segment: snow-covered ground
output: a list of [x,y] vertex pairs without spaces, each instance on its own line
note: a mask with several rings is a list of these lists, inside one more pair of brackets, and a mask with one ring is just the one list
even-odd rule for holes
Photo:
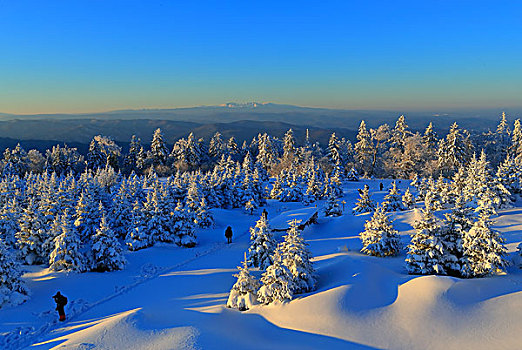
[[[50,272],[39,267],[25,267],[30,270],[24,276],[31,291],[30,300],[20,306],[0,308],[0,348],[63,349],[311,349],[337,348],[344,349],[390,348],[395,349],[520,349],[522,345],[522,272],[517,265],[510,266],[505,275],[476,279],[408,275],[404,266],[405,254],[391,258],[376,258],[360,254],[361,243],[358,236],[369,214],[353,216],[350,211],[358,197],[357,189],[368,183],[374,200],[381,201],[385,193],[378,191],[379,180],[346,184],[345,190],[346,212],[339,218],[320,217],[318,224],[306,228],[303,233],[310,246],[319,278],[317,291],[299,296],[289,303],[255,307],[245,312],[225,308],[228,293],[235,280],[233,276],[249,244],[248,228],[254,225],[260,214],[260,209],[253,217],[238,210],[212,210],[216,220],[215,229],[198,230],[198,247],[187,249],[164,244],[125,255],[129,262],[125,270],[119,272],[72,274]],[[494,227],[504,234],[511,259],[517,264],[516,246],[522,239],[522,206],[500,212]],[[295,217],[302,204],[270,202],[267,208],[270,221],[279,224]],[[404,244],[409,241],[412,223],[418,216],[417,209],[392,214]],[[58,289],[69,298],[67,322],[58,322],[52,297]],[[228,246],[222,233],[228,224],[234,229],[234,242]],[[407,184],[404,180],[399,186],[403,190]],[[280,240],[284,233],[280,232],[275,235]],[[261,271],[252,271],[259,278]]]

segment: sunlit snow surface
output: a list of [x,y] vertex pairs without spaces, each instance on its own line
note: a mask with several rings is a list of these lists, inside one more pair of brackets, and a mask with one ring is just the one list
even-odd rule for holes
[[[125,270],[120,272],[74,274],[56,273],[37,267],[25,267],[28,271],[24,276],[32,293],[30,300],[19,306],[0,309],[1,348],[60,349],[350,349],[386,348],[403,349],[520,349],[522,341],[522,271],[516,266],[509,267],[506,275],[466,280],[448,277],[407,275],[404,266],[404,252],[396,258],[379,258],[364,256],[358,252],[361,246],[358,236],[369,214],[353,216],[351,210],[358,195],[356,189],[368,182],[374,200],[381,201],[385,192],[378,192],[379,181],[348,183],[345,188],[346,214],[338,218],[320,218],[318,224],[306,228],[304,234],[314,255],[315,266],[319,275],[317,290],[312,293],[301,295],[289,303],[255,307],[243,313],[225,307],[229,291],[235,280],[233,276],[248,247],[249,239],[248,229],[259,218],[260,210],[252,217],[239,210],[213,210],[216,221],[215,229],[198,230],[198,246],[192,249],[180,248],[165,244],[125,255],[129,262]],[[522,208],[500,211],[495,227],[504,233],[511,258],[517,265],[516,246],[522,239]],[[298,203],[280,203],[271,200],[267,208],[270,221],[277,225],[295,218],[295,213],[312,211]],[[418,216],[416,209],[394,214],[395,224],[406,244],[412,231],[411,224]],[[51,296],[58,290],[69,297],[68,321],[59,323]],[[234,236],[232,244],[226,245],[223,232],[227,225],[233,226]],[[276,236],[280,241],[284,232],[277,232]],[[399,188],[404,189],[407,182],[402,181]],[[261,271],[252,271],[259,278]]]

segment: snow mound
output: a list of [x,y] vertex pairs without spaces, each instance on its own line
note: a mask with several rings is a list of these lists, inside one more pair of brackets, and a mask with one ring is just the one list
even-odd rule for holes
[[195,343],[198,333],[196,329],[192,327],[177,327],[159,330],[148,330],[143,323],[143,315],[138,308],[89,322],[76,324],[57,330],[59,332],[70,332],[66,335],[55,338],[51,338],[44,342],[33,345],[32,348],[73,349],[121,349],[128,348],[131,343],[133,349],[196,349]]

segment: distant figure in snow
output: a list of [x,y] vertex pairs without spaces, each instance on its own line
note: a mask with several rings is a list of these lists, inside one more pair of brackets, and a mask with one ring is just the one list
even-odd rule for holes
[[359,194],[362,195],[363,192],[362,189],[359,188],[357,189]]
[[67,297],[64,296],[58,291],[53,297],[54,300],[57,306],[56,305],[56,309],[58,312],[60,321],[65,321],[66,318],[64,308],[67,303],[68,302]]
[[225,237],[227,238],[227,242],[228,244],[232,243],[232,235],[233,235],[231,226],[228,226],[225,231]]
[[380,191],[384,191],[383,190],[384,187],[382,181],[379,185]]
[[267,220],[268,216],[268,213],[265,207],[262,212],[262,214]]

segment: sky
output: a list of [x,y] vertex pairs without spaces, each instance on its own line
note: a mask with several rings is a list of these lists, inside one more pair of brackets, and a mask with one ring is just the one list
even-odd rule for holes
[[0,112],[21,114],[91,112],[133,108],[167,108],[251,101],[283,103],[310,106],[353,109],[389,109],[506,108],[522,106],[522,1],[305,1],[214,1],[16,0],[0,0]]

